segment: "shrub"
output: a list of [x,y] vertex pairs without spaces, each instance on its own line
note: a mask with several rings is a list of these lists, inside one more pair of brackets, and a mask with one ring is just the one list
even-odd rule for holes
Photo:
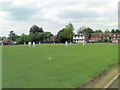
[[6,45],[14,45],[14,42],[12,41],[13,40],[7,39],[3,41],[3,44]]

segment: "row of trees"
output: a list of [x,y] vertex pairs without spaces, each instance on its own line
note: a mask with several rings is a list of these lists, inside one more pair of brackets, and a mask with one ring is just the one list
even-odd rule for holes
[[12,43],[17,42],[19,44],[23,44],[25,41],[25,43],[32,42],[47,41],[45,40],[49,41],[51,36],[52,36],[54,35],[50,32],[45,32],[44,33],[43,28],[41,28],[35,25],[34,25],[30,28],[29,35],[27,35],[23,33],[22,35],[18,36],[18,35],[13,32],[15,31],[10,31],[10,34],[8,36],[10,37],[4,39],[6,40],[3,40],[3,43],[8,44],[14,44]]
[[84,27],[79,28],[77,33],[79,34],[80,33],[84,33],[85,29],[89,29],[90,32],[95,33],[120,33],[120,30],[118,29],[112,29],[110,32],[107,28],[104,32],[101,30],[95,30],[95,31],[92,29],[88,27],[82,26]]
[[[12,31],[11,30],[9,35],[7,36],[9,36],[5,41],[4,39],[5,43],[8,42],[12,42],[12,43],[16,41],[17,42],[19,43],[17,44],[23,44],[25,41],[25,43],[32,42],[39,42],[39,41],[41,42],[50,41],[50,37],[54,35],[50,32],[44,32],[43,28],[41,28],[35,25],[34,25],[30,28],[29,35],[27,35],[23,33],[23,34],[19,36]],[[66,41],[71,42],[73,38],[74,34],[74,26],[71,24],[73,23],[69,23],[69,24],[64,27],[66,28],[62,28],[57,34],[56,39],[55,37],[55,42],[64,42]],[[78,34],[80,33],[84,33],[87,37],[87,41],[90,39],[91,33],[104,33],[100,30],[95,30],[95,31],[92,29],[88,27],[84,27],[84,26],[78,29]],[[113,29],[112,28],[111,32],[107,30],[105,30],[105,33],[120,33],[120,30],[116,29],[117,30]]]
[[[19,44],[23,44],[25,41],[25,43],[32,42],[45,42],[50,41],[50,37],[53,36],[55,36],[50,32],[44,32],[43,29],[35,25],[34,25],[30,28],[29,35],[27,35],[23,33],[23,34],[19,36],[12,31],[9,32],[11,33],[7,36],[10,36],[7,38],[13,41],[17,41]],[[61,29],[57,34],[56,39],[55,37],[55,42],[63,42],[72,40],[72,38],[74,34],[74,28],[72,24],[71,23],[67,25],[66,24],[65,28]]]
[[30,29],[29,35],[25,35],[24,33],[20,36],[19,41],[20,44],[24,44],[22,43],[26,42],[24,43],[33,42],[45,41],[48,40],[49,41],[51,36],[52,36],[54,35],[50,32],[44,32],[43,29],[38,27],[39,26],[33,25]]
[[22,44],[25,42],[25,43],[32,42],[38,42],[41,41],[39,42],[43,41],[47,41],[45,40],[49,41],[51,36],[52,36],[54,35],[50,32],[42,32],[37,34],[39,35],[36,35],[31,32],[30,31],[29,35],[22,34],[19,39],[19,43]]

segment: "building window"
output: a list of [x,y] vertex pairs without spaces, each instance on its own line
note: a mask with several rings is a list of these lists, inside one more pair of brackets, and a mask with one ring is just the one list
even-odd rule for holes
[[113,36],[116,37],[116,35]]
[[116,39],[115,37],[114,39]]

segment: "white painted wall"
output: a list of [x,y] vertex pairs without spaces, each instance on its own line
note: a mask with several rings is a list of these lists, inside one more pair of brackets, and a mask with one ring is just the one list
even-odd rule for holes
[[[85,39],[85,36],[82,34],[78,34],[81,36],[75,36],[77,37],[73,36],[73,42],[79,43],[83,43]],[[83,36],[82,37],[82,35],[83,35]]]

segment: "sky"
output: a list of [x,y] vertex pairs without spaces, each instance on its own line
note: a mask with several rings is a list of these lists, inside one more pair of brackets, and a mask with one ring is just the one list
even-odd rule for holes
[[8,36],[9,32],[13,30],[16,34],[20,35],[23,33],[28,34],[30,29],[33,25],[36,25],[43,28],[44,31],[49,31],[56,35],[58,31],[65,27],[67,24],[72,23],[74,26],[75,31],[73,32],[77,32],[78,29],[83,26],[89,27],[95,30],[96,30],[100,29],[104,31],[107,29],[109,30],[118,28],[118,0],[0,0],[0,36]]

